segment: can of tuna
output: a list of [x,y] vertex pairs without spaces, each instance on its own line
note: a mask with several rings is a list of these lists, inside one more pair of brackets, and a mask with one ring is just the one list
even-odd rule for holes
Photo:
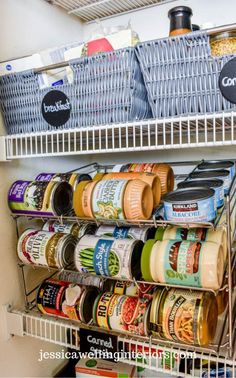
[[141,274],[140,267],[141,251],[142,253],[143,242],[138,240],[106,238],[101,238],[97,236],[87,235],[79,240],[76,246],[75,253],[75,266],[78,271],[84,273],[89,273],[106,276],[128,279],[134,278],[139,279]]
[[129,239],[142,240],[143,242],[151,238],[155,235],[155,228],[153,227],[133,227],[121,226],[121,227],[109,225],[103,225],[99,226],[95,233],[96,236],[103,237],[107,236],[109,237],[113,237],[117,239],[122,239],[126,238]]
[[41,173],[36,176],[35,181],[44,181],[48,182],[50,181],[63,182],[67,182],[73,187],[74,191],[79,182],[83,181],[87,181],[92,180],[91,176],[87,174],[69,173]]
[[212,179],[210,180],[197,180],[185,181],[181,182],[177,185],[178,189],[190,188],[199,187],[207,187],[213,189],[214,189],[215,193],[216,205],[217,208],[221,208],[224,204],[224,184],[223,180],[217,179]]
[[28,264],[32,264],[51,267],[52,268],[63,268],[70,265],[74,263],[74,251],[76,243],[76,239],[71,235],[60,233],[54,233],[46,231],[36,230],[32,229],[28,229],[19,237],[18,243],[17,250],[19,258],[23,263]]
[[232,180],[235,174],[235,163],[232,161],[228,161],[222,160],[224,161],[218,160],[213,160],[209,161],[205,161],[198,165],[198,170],[217,170],[226,169],[230,171],[231,179]]
[[224,184],[224,192],[225,196],[229,191],[229,189],[231,182],[231,175],[229,170],[221,169],[223,170],[211,170],[205,171],[207,170],[201,171],[196,171],[190,174],[189,177],[190,180],[200,180],[205,179],[209,180],[213,178],[215,178],[223,180]]
[[68,317],[62,310],[62,305],[65,299],[65,294],[66,290],[70,283],[53,279],[48,279],[43,281],[38,291],[36,301],[38,309],[43,313],[49,315],[59,316],[64,317]]
[[46,231],[55,232],[59,232],[72,235],[75,237],[79,238],[85,235],[86,234],[94,234],[96,229],[96,226],[90,223],[78,224],[80,223],[74,222],[65,222],[61,223],[57,221],[52,220],[48,220],[43,226],[42,230]]
[[176,222],[210,222],[214,220],[216,216],[215,191],[212,188],[197,188],[179,189],[173,192],[166,194],[163,199],[164,203],[165,219],[169,221]]
[[12,184],[8,194],[8,202],[11,212],[15,214],[24,214],[48,216],[59,215],[67,215],[72,209],[73,189],[67,182],[56,182],[24,181],[18,180]]
[[95,287],[91,288],[85,287],[78,285],[70,284],[66,290],[65,295],[65,300],[62,305],[62,309],[64,314],[70,319],[79,321],[84,323],[88,323],[92,320],[93,314],[93,306],[94,302],[97,297],[99,292]]
[[150,300],[146,298],[142,298],[134,297],[123,295],[114,294],[110,292],[106,292],[98,296],[94,304],[93,311],[93,319],[95,324],[105,329],[110,330],[118,331],[129,332],[133,333],[137,335],[144,336],[148,335],[149,324],[149,320]]

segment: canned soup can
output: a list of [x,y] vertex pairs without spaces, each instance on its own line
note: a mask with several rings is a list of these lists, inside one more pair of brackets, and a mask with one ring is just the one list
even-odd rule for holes
[[225,195],[228,194],[231,183],[231,175],[229,170],[223,169],[221,170],[212,170],[196,171],[190,174],[189,177],[190,180],[197,180],[206,179],[208,180],[212,178],[215,178],[223,180],[224,184],[224,193]]
[[223,180],[217,179],[212,179],[210,180],[195,180],[185,181],[181,182],[177,185],[178,189],[184,189],[198,187],[205,187],[213,189],[215,192],[216,208],[221,208],[224,204],[224,184]]
[[85,235],[86,234],[94,234],[96,229],[96,226],[92,224],[86,223],[88,224],[79,224],[76,222],[63,222],[63,224],[62,225],[59,221],[49,220],[44,224],[42,229],[45,231],[56,232],[61,232],[66,234],[70,234],[77,238],[79,238]]
[[214,220],[216,216],[216,212],[215,193],[212,188],[197,188],[179,189],[173,192],[166,194],[163,199],[164,203],[165,219],[169,221],[178,222],[210,222]]
[[64,181],[69,183],[69,184],[73,187],[74,191],[79,182],[83,181],[87,181],[92,180],[91,176],[87,174],[69,173],[41,173],[36,176],[35,181],[53,181],[62,182]]
[[102,238],[91,235],[86,235],[80,239],[76,246],[75,253],[75,265],[77,270],[82,273],[89,273],[117,278],[126,279],[140,278],[141,274],[140,262],[143,243],[142,241],[126,239]]
[[11,212],[15,214],[19,214],[40,215],[44,216],[67,215],[72,209],[73,189],[67,182],[54,182],[26,181],[18,180],[12,184],[8,194],[8,202]]
[[148,335],[149,324],[149,320],[150,300],[146,298],[142,298],[134,297],[123,295],[114,294],[110,292],[106,292],[98,296],[94,304],[93,311],[93,319],[95,324],[105,329],[110,330],[117,331],[130,332],[137,335],[143,336]]
[[201,163],[198,167],[198,170],[213,170],[226,169],[230,171],[231,180],[232,180],[235,174],[235,163],[232,161],[210,160],[212,161],[205,161]]
[[68,235],[61,233],[53,233],[51,232],[31,229],[27,229],[20,237],[18,243],[17,250],[19,258],[23,263],[28,264],[32,264],[50,267],[53,268],[64,268],[73,264],[74,262],[74,252],[76,243],[76,239],[72,235]]

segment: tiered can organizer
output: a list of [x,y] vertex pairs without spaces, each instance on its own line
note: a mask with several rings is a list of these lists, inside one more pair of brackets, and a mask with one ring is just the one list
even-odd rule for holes
[[[228,306],[224,313],[224,318],[219,327],[217,336],[212,344],[207,347],[202,347],[189,345],[167,341],[153,337],[142,337],[127,333],[118,333],[110,330],[109,333],[118,336],[119,347],[121,351],[123,347],[129,345],[130,351],[133,348],[143,348],[143,350],[162,350],[173,353],[177,353],[186,352],[193,364],[194,370],[194,358],[200,358],[201,362],[205,359],[216,363],[216,366],[224,362],[225,372],[228,367],[235,369],[233,364],[235,343],[236,339],[235,324],[236,301],[233,292],[232,274],[236,267],[236,256],[234,246],[236,229],[231,229],[231,220],[235,217],[236,203],[236,176],[234,176],[229,192],[225,200],[224,207],[219,212],[214,224],[210,222],[202,223],[175,223],[162,220],[157,220],[157,215],[154,215],[152,219],[143,221],[143,220],[132,221],[120,220],[87,220],[74,217],[47,217],[23,215],[15,216],[17,230],[26,222],[29,226],[31,221],[38,219],[42,220],[55,219],[59,221],[63,224],[64,221],[75,221],[81,224],[88,221],[93,222],[99,225],[103,223],[107,224],[122,225],[154,226],[154,227],[161,226],[165,227],[170,224],[185,228],[198,227],[204,227],[216,229],[220,226],[223,215],[226,215],[226,219],[228,247],[227,265],[224,274],[224,284],[217,292],[211,289],[174,285],[166,285],[150,282],[150,284],[157,286],[175,287],[176,288],[192,290],[209,291],[216,295],[223,290],[227,290],[228,294]],[[18,263],[22,274],[25,302],[25,310],[21,311],[17,311],[13,309],[8,309],[8,319],[11,324],[15,324],[19,334],[31,336],[56,343],[60,345],[67,346],[75,349],[79,349],[79,329],[92,329],[100,332],[104,332],[104,330],[93,325],[93,323],[87,325],[69,320],[49,317],[40,314],[36,308],[35,298],[39,286],[30,287],[27,276],[32,268],[21,263]],[[57,275],[64,272],[72,273],[69,267],[60,271],[56,269],[44,268],[45,278],[57,277]],[[92,173],[106,170],[112,166],[102,166],[95,163],[88,166],[82,171]],[[178,376],[190,376],[186,365],[182,363],[177,370],[168,370],[169,373]],[[159,371],[168,371],[157,361],[155,366],[149,364],[151,369]],[[175,179],[185,179],[189,175],[178,175]],[[129,280],[138,286],[142,281],[133,280]],[[185,165],[187,163],[172,163],[172,166]],[[81,277],[81,273],[76,272],[74,277],[78,276],[78,282]],[[101,284],[107,277],[99,276]],[[199,162],[189,162],[189,164],[197,166]],[[135,364],[133,360],[126,360],[129,364]],[[33,269],[39,269],[44,267],[33,266]],[[88,277],[89,273],[84,275]]]

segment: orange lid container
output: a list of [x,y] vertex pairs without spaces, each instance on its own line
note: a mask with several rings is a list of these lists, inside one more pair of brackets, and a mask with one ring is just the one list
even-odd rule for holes
[[144,182],[145,182],[151,187],[153,195],[154,203],[154,207],[158,206],[160,202],[161,198],[161,183],[159,177],[155,174],[151,173],[137,172],[110,172],[112,173],[105,174],[102,179],[104,180],[115,179],[124,179],[133,180],[138,179]]
[[156,174],[159,178],[161,182],[161,194],[163,195],[173,190],[174,186],[174,174],[172,168],[168,164],[162,163],[142,163],[140,164],[132,163],[125,166],[124,167],[126,172],[147,172]]
[[151,216],[154,204],[152,190],[149,184],[140,180],[135,179],[131,180],[104,180],[81,182],[78,184],[74,193],[73,203],[75,212],[77,216],[82,217],[102,219],[130,219],[134,220],[149,219]]

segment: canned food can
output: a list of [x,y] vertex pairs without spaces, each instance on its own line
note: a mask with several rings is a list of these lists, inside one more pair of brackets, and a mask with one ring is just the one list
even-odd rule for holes
[[114,294],[110,292],[106,292],[98,296],[94,304],[93,311],[93,319],[95,324],[105,329],[110,330],[128,332],[138,335],[143,336],[148,335],[148,321],[150,306],[150,300],[145,298],[132,297],[130,296]]
[[63,224],[57,221],[52,220],[48,220],[43,226],[42,230],[46,231],[55,232],[61,232],[66,234],[70,234],[77,238],[79,238],[85,235],[86,234],[94,234],[96,229],[96,226],[92,224],[86,223],[88,224],[79,224],[76,222],[63,222]]
[[231,183],[231,175],[230,170],[222,169],[220,170],[210,170],[196,171],[190,174],[189,177],[190,180],[195,180],[208,179],[208,180],[212,178],[221,179],[224,183],[224,193],[225,195],[228,194]]
[[17,214],[42,215],[43,216],[66,215],[72,210],[73,189],[67,182],[54,182],[26,181],[18,180],[12,184],[8,194],[8,201],[9,207],[12,213]]
[[79,321],[87,324],[92,320],[93,314],[93,306],[94,302],[98,295],[98,291],[95,287],[91,288],[70,284],[67,288],[65,294],[65,300],[62,305],[62,309],[64,313],[69,319]]
[[43,281],[38,291],[36,301],[38,309],[44,314],[64,317],[68,316],[62,311],[62,305],[65,299],[65,294],[66,290],[69,285],[69,282],[66,282],[52,279],[48,279]]
[[51,181],[64,182],[62,181],[67,182],[75,189],[78,183],[82,181],[87,181],[92,180],[91,176],[87,174],[69,173],[41,173],[36,176],[35,181],[47,181],[47,182]]
[[99,236],[86,235],[79,240],[76,246],[75,253],[75,266],[78,271],[84,273],[89,273],[106,276],[128,279],[134,278],[139,279],[141,274],[140,267],[140,262],[143,243],[142,241],[126,239],[103,238],[97,237]]
[[226,169],[230,171],[231,180],[232,180],[235,174],[235,164],[233,161],[217,160],[211,160],[209,161],[205,161],[198,165],[198,170],[217,170]]
[[178,222],[210,222],[214,220],[216,216],[216,212],[215,193],[213,189],[207,188],[202,188],[197,188],[179,189],[173,192],[166,194],[163,199],[164,203],[165,219],[169,221]]
[[210,180],[193,180],[181,182],[177,185],[178,189],[200,187],[205,187],[213,189],[215,192],[216,208],[221,208],[224,204],[224,184],[223,180],[217,179],[212,179]]
[[102,288],[103,284],[103,280],[101,277],[93,275],[83,275],[78,272],[72,272],[62,271],[59,275],[60,280],[66,281],[79,284],[86,286],[93,286],[98,288]]
[[102,225],[100,226],[99,226],[95,233],[96,236],[102,237],[106,236],[111,237],[113,237],[117,239],[122,239],[126,238],[129,239],[142,240],[143,242],[151,238],[155,235],[155,228],[153,227],[132,227],[120,226],[122,227],[106,225]]
[[141,297],[143,296],[150,295],[151,297],[154,287],[155,286],[144,283],[138,283],[138,285],[133,282],[107,279],[104,283],[103,286],[103,291],[107,292],[109,291],[114,293],[115,294],[133,296]]
[[174,289],[166,290],[166,288],[156,289],[152,302],[150,313],[150,327],[152,334],[164,339],[170,340],[176,342],[180,342],[191,345],[207,346],[214,338],[216,330],[218,313],[217,308],[217,302],[214,294],[209,292],[191,291],[180,289]]
[[37,230],[31,229],[27,229],[20,237],[18,243],[17,249],[18,255],[21,261],[26,264],[32,264],[51,267],[52,268],[64,268],[73,264],[74,260],[74,251],[76,243],[76,239],[72,235],[68,235],[61,233],[54,233],[46,231]]

